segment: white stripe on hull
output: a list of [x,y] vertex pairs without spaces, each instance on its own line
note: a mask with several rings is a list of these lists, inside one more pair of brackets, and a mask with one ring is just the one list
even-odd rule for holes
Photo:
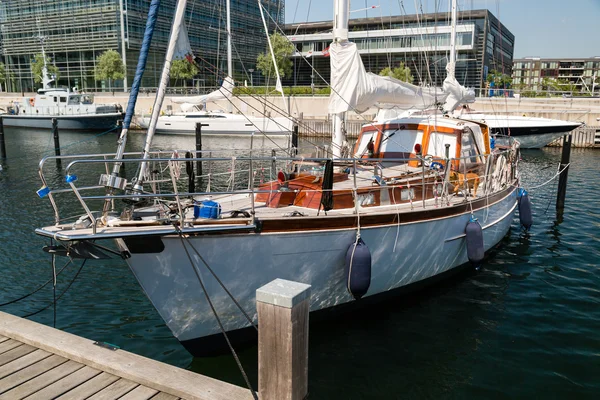
[[[282,233],[203,236],[190,237],[189,240],[248,313],[255,318],[255,290],[274,279],[279,278],[312,284],[311,311],[332,307],[352,300],[346,289],[344,277],[344,262],[347,249],[355,241],[356,229],[347,230]],[[466,214],[421,222],[381,227],[363,228],[360,233],[372,254],[372,280],[367,296],[408,285],[435,276],[467,262],[466,247],[464,238],[448,240],[464,234],[470,214]],[[203,337],[220,332],[178,236],[163,237],[165,251],[153,254],[133,254],[127,262],[149,298],[175,336],[181,341]],[[509,230],[516,206],[516,189],[507,197],[475,214],[484,228],[484,239],[486,251],[498,243]],[[248,326],[247,322],[196,255],[189,249],[197,265],[208,292],[226,329],[233,330]]]

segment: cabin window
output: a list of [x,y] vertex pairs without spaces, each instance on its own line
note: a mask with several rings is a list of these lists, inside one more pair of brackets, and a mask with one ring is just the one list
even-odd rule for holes
[[78,96],[71,96],[70,95],[68,104],[71,105],[79,105],[80,99],[80,97]]
[[81,98],[81,103],[84,104],[93,104],[93,95],[82,95]]
[[449,151],[449,158],[454,158],[456,155],[456,146],[457,142],[456,135],[452,134],[437,132],[432,132],[430,136],[427,153],[440,158],[446,158],[445,144],[450,144]]
[[383,137],[380,152],[388,153],[390,158],[402,158],[409,157],[411,153],[414,153],[415,144],[422,144],[423,134],[423,130],[408,130],[401,128],[386,130]]
[[53,100],[56,104],[58,102],[58,98],[59,97],[55,96],[54,95]]
[[67,97],[65,97],[61,96],[60,98],[60,102],[62,103],[66,103],[67,101]]
[[369,158],[367,147],[370,141],[371,142],[372,142],[374,147],[374,143],[376,139],[377,131],[373,131],[369,132],[364,132],[361,136],[361,140],[355,156],[359,158],[365,157]]
[[469,157],[461,160],[461,164],[465,163],[470,163],[470,164],[478,162],[478,157],[479,153],[477,144],[474,138],[473,132],[470,128],[466,127],[463,131],[461,135],[461,157]]

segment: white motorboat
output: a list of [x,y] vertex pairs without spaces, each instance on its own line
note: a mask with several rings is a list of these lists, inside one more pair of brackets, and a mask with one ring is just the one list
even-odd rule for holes
[[117,121],[122,120],[124,116],[121,105],[115,104],[94,104],[94,94],[81,93],[64,88],[39,89],[35,97],[25,97],[19,102],[14,102],[9,108],[8,113],[3,115],[3,122],[5,126],[36,128],[52,128],[52,119],[56,118],[60,129],[88,131],[93,130],[108,130],[117,126]]
[[[223,111],[205,111],[197,110],[171,114],[166,114],[159,117],[156,126],[156,133],[163,134],[173,134],[192,135],[196,133],[196,123],[202,123],[202,134],[217,135],[248,135],[257,132],[267,135],[290,135],[293,127],[293,120],[283,117],[276,117],[272,118],[248,116],[237,114],[228,113]],[[151,117],[145,117],[137,118],[141,127],[147,129],[149,126]]]
[[[114,160],[107,155],[70,156],[64,187],[49,187],[43,171],[49,156],[40,163],[40,173],[44,186],[40,193],[49,197],[55,213],[55,224],[37,229],[36,233],[54,241],[50,249],[54,257],[62,254],[87,258],[102,258],[109,249],[98,244],[105,240],[115,240],[122,257],[175,337],[194,355],[214,354],[224,348],[223,332],[235,343],[244,337],[247,329],[256,322],[255,290],[277,277],[312,284],[311,312],[369,300],[452,273],[462,266],[480,265],[485,254],[507,234],[518,206],[518,141],[497,137],[492,147],[488,126],[482,123],[432,116],[384,120],[364,127],[349,157],[342,157],[344,143],[343,114],[350,109],[364,110],[380,100],[430,108],[439,98],[415,86],[365,72],[356,45],[348,41],[349,1],[336,0],[334,37],[331,45],[332,87],[329,110],[333,117],[332,153],[325,158],[297,157],[281,151],[264,156],[246,151],[221,157],[217,151],[191,152],[183,159],[184,151],[154,152],[149,150],[166,87],[159,88],[145,147],[138,158],[128,152],[126,162],[139,165],[139,174],[130,182],[119,175],[128,125],[127,119]],[[182,171],[184,165],[191,177],[191,164],[200,160],[213,166],[213,173],[220,164],[229,178],[218,183],[211,172],[202,177],[209,182],[205,190],[181,192],[188,178]],[[167,82],[174,41],[183,18],[186,0],[179,0],[161,82]],[[69,192],[82,207],[82,215],[74,222],[60,214],[57,192],[63,200]],[[80,186],[76,175],[90,172],[96,166],[101,186]]]

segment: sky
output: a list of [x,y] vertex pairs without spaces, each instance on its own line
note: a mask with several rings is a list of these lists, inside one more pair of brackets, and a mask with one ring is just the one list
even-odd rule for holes
[[[515,35],[515,47],[514,58],[534,57],[551,58],[586,58],[600,56],[600,0],[458,0],[458,10],[488,9]],[[416,6],[425,13],[449,10],[449,0],[350,0],[351,18],[384,17],[397,15],[416,14]],[[333,0],[285,0],[285,23],[296,23],[332,20]],[[368,11],[357,11],[371,6],[380,6]],[[401,11],[401,6],[406,11]]]

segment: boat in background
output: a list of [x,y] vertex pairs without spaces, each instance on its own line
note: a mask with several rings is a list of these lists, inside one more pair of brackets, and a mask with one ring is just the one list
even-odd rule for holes
[[[229,101],[233,96],[234,89],[231,32],[230,1],[226,0],[227,40],[227,75],[223,80],[221,87],[205,95],[171,98],[172,103],[180,104],[181,111],[177,112],[168,111],[159,116],[153,131],[160,134],[177,134],[190,135],[195,134],[197,122],[203,123],[202,133],[212,135],[250,135],[256,132],[269,136],[274,135],[291,135],[294,122],[292,118],[284,117],[271,117],[270,115],[252,116],[241,114],[234,114],[230,102],[228,111],[219,110],[215,111],[207,110],[207,103],[223,100]],[[175,46],[175,57],[187,60],[191,62],[194,58],[185,26],[180,31]],[[151,122],[151,116],[143,116],[138,119],[138,124],[145,129],[149,129]],[[277,71],[277,89],[283,95],[279,76]]]
[[459,118],[485,123],[490,127],[492,134],[496,134],[505,135],[513,137],[519,141],[521,148],[530,149],[539,149],[549,144],[573,130],[580,127],[584,124],[580,122],[534,117],[504,114],[491,114],[479,112],[467,112],[456,116]]
[[36,128],[52,128],[52,119],[57,118],[60,130],[109,130],[117,126],[117,121],[122,120],[124,116],[122,108],[119,104],[94,104],[94,94],[81,93],[64,88],[47,88],[39,89],[35,97],[24,97],[21,102],[14,102],[8,107],[7,114],[2,114],[4,126]]

